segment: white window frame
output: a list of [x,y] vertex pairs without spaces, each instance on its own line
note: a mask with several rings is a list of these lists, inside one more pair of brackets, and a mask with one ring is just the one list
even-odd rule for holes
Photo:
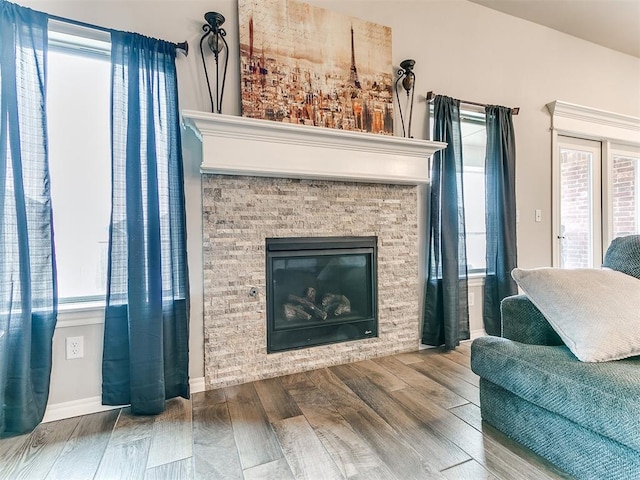
[[[110,60],[111,50],[111,40],[108,32],[50,19],[48,23],[48,45],[49,49],[60,51],[81,56],[95,57]],[[104,316],[105,300],[96,301],[93,297],[80,297],[58,304],[58,318],[56,329],[98,324],[104,324]]]
[[[486,117],[484,108],[479,106],[475,107],[471,105],[465,105],[465,108],[460,110],[460,122],[466,121],[471,122],[475,121],[484,123],[485,133],[486,136]],[[468,274],[468,281],[474,280],[472,287],[478,284],[483,285],[486,274],[486,265],[484,269],[473,269]],[[467,167],[473,170],[477,169],[483,173],[483,176],[486,175],[485,167],[471,166],[467,165]],[[486,238],[486,224],[485,226],[485,240]],[[486,255],[486,241],[485,243],[485,257]],[[486,156],[486,146],[485,148],[485,158]],[[464,162],[463,164],[463,174],[464,172]],[[464,161],[464,154],[463,156],[463,163]],[[485,199],[486,197],[486,190],[485,192]],[[464,139],[462,143],[464,144]]]
[[602,203],[608,208],[602,208],[601,231],[603,246],[601,250],[605,251],[612,239],[612,196],[608,187],[612,169],[612,145],[624,145],[634,148],[640,148],[640,118],[578,105],[557,100],[546,105],[551,115],[552,181],[552,240],[553,266],[560,266],[560,246],[559,242],[560,230],[560,178],[559,137],[566,136],[601,142],[602,174]]
[[[609,245],[614,236],[613,217],[613,194],[609,188],[612,183],[614,156],[621,156],[636,157],[640,159],[640,143],[637,145],[626,145],[619,143],[606,142],[603,146],[603,156],[605,162],[603,166],[603,208],[603,226],[603,238]],[[636,212],[640,214],[640,192],[637,192],[636,199]],[[640,188],[640,168],[637,168],[635,183],[637,188]],[[635,220],[640,224],[640,219]],[[604,154],[606,150],[606,159]]]

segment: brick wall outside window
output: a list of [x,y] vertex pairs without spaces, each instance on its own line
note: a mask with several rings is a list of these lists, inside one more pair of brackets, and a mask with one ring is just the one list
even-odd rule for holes
[[613,165],[613,229],[614,237],[629,235],[638,232],[638,197],[639,191],[637,183],[639,163],[637,159],[620,156],[614,156]]
[[[561,207],[563,243],[562,256],[562,268],[587,268],[591,257],[590,246],[591,212],[590,199],[590,153],[563,149],[561,153]],[[640,162],[635,158],[614,155],[612,171],[612,191],[613,235],[615,237],[633,234],[639,232],[639,221],[638,202],[639,188],[638,182]]]
[[586,152],[562,149],[561,154],[561,211],[562,225],[561,235],[563,235],[562,262],[561,266],[565,268],[585,268],[589,266],[590,252],[591,211],[590,202],[590,167],[591,155]]

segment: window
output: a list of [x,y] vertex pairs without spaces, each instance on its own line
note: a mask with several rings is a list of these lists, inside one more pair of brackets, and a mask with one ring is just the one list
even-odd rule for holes
[[108,34],[106,39],[89,38],[63,32],[50,26],[47,80],[47,115],[50,176],[59,299],[61,303],[104,300],[107,277],[107,255],[111,202],[110,103],[110,63]]
[[614,146],[611,153],[611,182],[609,187],[611,196],[610,204],[612,221],[612,238],[640,233],[640,148]]
[[[483,275],[486,270],[486,234],[485,213],[486,209],[485,192],[486,123],[484,113],[479,111],[461,110],[460,114],[463,160],[463,179],[466,237],[467,269],[469,274]],[[433,124],[433,107],[431,107],[430,115],[431,125]],[[430,136],[433,138],[433,131]]]
[[486,209],[485,194],[485,167],[486,145],[486,127],[484,114],[472,112],[461,112],[461,126],[463,157],[463,181],[464,195],[467,257],[468,273],[473,274],[485,273],[486,267],[486,236],[485,213]]

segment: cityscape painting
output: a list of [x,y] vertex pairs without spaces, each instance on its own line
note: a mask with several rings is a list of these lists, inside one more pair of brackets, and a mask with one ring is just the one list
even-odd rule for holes
[[354,131],[393,135],[393,99],[392,94],[393,72],[390,28],[292,0],[239,0],[239,32],[240,42],[242,114],[246,117]]

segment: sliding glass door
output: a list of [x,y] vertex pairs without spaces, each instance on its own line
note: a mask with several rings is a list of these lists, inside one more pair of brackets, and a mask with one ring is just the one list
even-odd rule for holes
[[559,191],[558,220],[556,239],[558,243],[558,266],[562,268],[588,268],[600,265],[602,258],[601,199],[601,144],[597,142],[567,137],[558,137],[559,153]]
[[640,148],[564,136],[557,136],[554,176],[555,193],[554,208],[555,213],[554,230],[554,265],[561,268],[592,268],[601,266],[604,252],[612,240],[617,237],[640,233]]

